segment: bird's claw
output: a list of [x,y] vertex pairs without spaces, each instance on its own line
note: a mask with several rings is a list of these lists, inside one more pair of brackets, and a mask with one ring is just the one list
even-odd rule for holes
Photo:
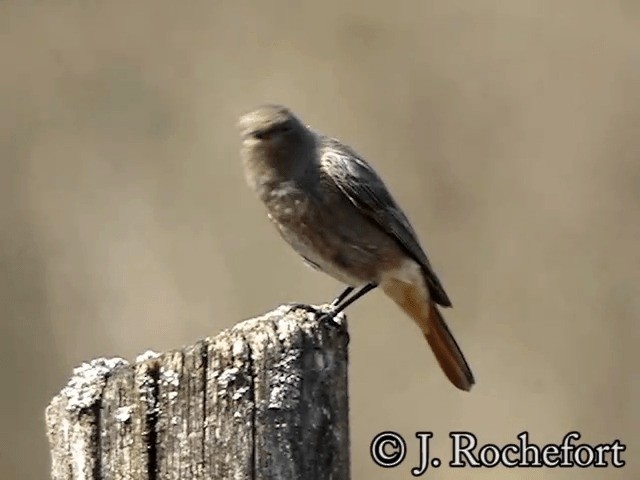
[[335,327],[340,326],[341,322],[336,319],[338,312],[335,311],[335,307],[332,303],[327,310],[319,310],[309,305],[295,302],[284,304],[287,308],[286,313],[291,313],[297,310],[302,310],[306,312],[314,314],[315,318],[318,322],[327,322],[330,326]]
[[336,319],[337,313],[333,309],[326,311],[318,312],[316,317],[318,322],[325,322],[332,327],[336,327],[340,326],[340,322]]

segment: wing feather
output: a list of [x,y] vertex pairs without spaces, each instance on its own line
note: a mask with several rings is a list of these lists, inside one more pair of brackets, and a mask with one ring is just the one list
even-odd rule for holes
[[394,237],[400,246],[415,260],[420,264],[424,272],[425,279],[433,300],[440,305],[447,307],[451,306],[451,302],[429,261],[425,252],[420,245],[416,234],[409,221],[386,188],[383,182],[368,163],[349,147],[334,139],[327,137],[322,137],[320,159],[325,168],[331,168],[331,177],[339,188],[350,200],[353,204],[388,234]]

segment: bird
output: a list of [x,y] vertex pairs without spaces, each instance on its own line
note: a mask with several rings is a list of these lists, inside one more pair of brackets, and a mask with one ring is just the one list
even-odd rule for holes
[[352,148],[339,140],[322,134],[307,125],[286,106],[274,104],[264,104],[242,114],[237,123],[241,139],[240,155],[247,184],[264,204],[268,217],[284,239],[308,264],[347,286],[330,304],[332,316],[379,286],[419,327],[443,372],[453,385],[462,391],[469,391],[475,383],[474,375],[439,309],[453,306],[451,301],[434,270],[409,220],[371,165]]

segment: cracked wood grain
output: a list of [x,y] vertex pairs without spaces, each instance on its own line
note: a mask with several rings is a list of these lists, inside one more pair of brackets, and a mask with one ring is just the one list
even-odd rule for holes
[[51,453],[53,480],[89,479],[130,480],[181,479],[231,479],[235,480],[318,479],[349,480],[348,382],[348,334],[344,317],[338,317],[338,322],[318,321],[315,308],[283,306],[259,318],[247,320],[219,334],[178,350],[159,354],[148,351],[131,364],[121,359],[97,359],[78,367],[67,385],[51,402],[46,411],[46,421]]

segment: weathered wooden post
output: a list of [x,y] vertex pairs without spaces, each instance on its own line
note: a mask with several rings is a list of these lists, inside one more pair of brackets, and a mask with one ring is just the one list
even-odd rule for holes
[[336,322],[318,321],[313,308],[283,306],[260,318],[245,321],[214,337],[173,352],[142,354],[133,365],[121,359],[96,359],[77,368],[68,384],[52,401],[45,412],[52,462],[53,480],[86,479],[132,480],[189,479],[305,479],[349,480],[349,455],[347,353],[348,336],[345,317],[339,316]]

